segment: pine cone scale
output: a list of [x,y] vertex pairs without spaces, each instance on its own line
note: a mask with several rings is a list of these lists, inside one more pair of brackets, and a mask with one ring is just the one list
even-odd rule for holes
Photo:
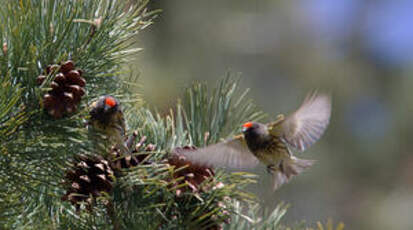
[[[83,72],[83,71],[74,69],[74,62],[69,60],[61,65],[51,65],[46,68],[46,74],[55,75],[52,81],[49,86],[51,89],[48,93],[43,96],[43,106],[47,113],[56,119],[61,118],[66,115],[70,115],[76,112],[81,99],[85,94],[86,92],[84,88],[86,85],[85,79],[81,77]],[[43,83],[46,78],[46,75],[39,75],[36,80],[39,86]]]

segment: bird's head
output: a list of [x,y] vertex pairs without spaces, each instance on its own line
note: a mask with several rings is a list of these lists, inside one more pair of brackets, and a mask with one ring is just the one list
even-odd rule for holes
[[242,132],[248,144],[251,148],[253,148],[266,142],[267,142],[270,137],[268,130],[266,125],[256,122],[248,122],[242,125]]
[[105,96],[101,99],[103,100],[104,112],[106,113],[110,113],[111,111],[115,111],[118,107],[118,102],[114,97],[110,96]]
[[247,122],[243,124],[242,127],[242,131],[245,135],[245,133],[250,132],[258,127],[258,124],[255,122]]
[[103,95],[105,96],[102,96],[96,101],[92,104],[90,112],[91,118],[92,119],[98,120],[102,122],[103,122],[111,117],[110,116],[119,110],[119,103],[117,99],[112,96],[107,95]]
[[247,122],[242,125],[242,132],[244,135],[248,135],[257,136],[264,135],[268,134],[268,131],[266,125],[256,122]]

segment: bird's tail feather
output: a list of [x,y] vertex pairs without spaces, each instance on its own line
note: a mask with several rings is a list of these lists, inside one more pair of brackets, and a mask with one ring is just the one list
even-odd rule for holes
[[278,189],[281,185],[288,182],[292,177],[297,175],[304,171],[306,169],[312,166],[315,162],[314,160],[309,160],[299,159],[295,157],[291,157],[291,158],[283,160],[279,168],[272,171],[273,179],[273,189],[274,191]]

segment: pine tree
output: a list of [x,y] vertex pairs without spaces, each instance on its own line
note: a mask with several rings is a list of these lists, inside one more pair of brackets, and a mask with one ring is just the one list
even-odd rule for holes
[[[0,229],[221,229],[286,229],[278,223],[286,211],[286,205],[280,205],[262,221],[255,196],[246,192],[244,188],[255,180],[254,175],[246,173],[230,173],[198,166],[179,158],[179,152],[213,143],[235,134],[241,122],[263,119],[265,115],[252,101],[247,99],[247,92],[239,88],[239,77],[229,73],[211,90],[204,84],[194,83],[166,116],[162,116],[142,101],[136,75],[125,70],[133,55],[141,50],[135,46],[134,36],[152,24],[159,11],[150,11],[146,8],[148,1],[129,2],[118,0],[91,1],[25,0],[8,0],[0,6],[0,40],[3,44],[0,59],[0,222]],[[104,143],[97,143],[90,140],[86,126],[90,102],[106,93],[120,98],[128,126],[127,134],[129,146],[132,150],[132,157],[117,153]],[[48,94],[64,95],[63,103],[51,102]],[[69,70],[76,70],[78,75],[70,75]],[[245,207],[250,207],[249,212],[245,213]],[[109,154],[115,158],[106,159]],[[73,84],[76,79],[82,82]]]

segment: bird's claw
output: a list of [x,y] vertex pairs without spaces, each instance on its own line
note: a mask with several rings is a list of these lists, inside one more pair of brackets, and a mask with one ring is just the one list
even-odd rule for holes
[[276,171],[279,170],[283,172],[284,170],[283,166],[283,162],[282,160],[278,163],[276,164],[278,165],[274,164],[267,165],[267,172],[271,174],[272,174]]
[[269,174],[273,174],[273,173],[276,169],[275,165],[273,164],[269,164],[271,165],[267,165],[267,171]]

